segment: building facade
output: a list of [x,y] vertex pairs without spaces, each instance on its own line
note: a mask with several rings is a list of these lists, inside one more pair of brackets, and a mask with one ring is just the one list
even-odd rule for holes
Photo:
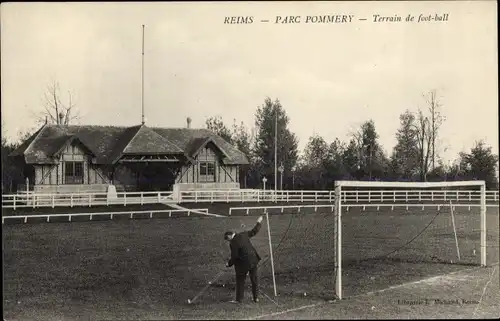
[[106,192],[109,185],[114,185],[118,191],[137,191],[172,190],[175,183],[183,190],[190,189],[211,189],[240,188],[240,168],[248,163],[247,157],[239,150],[219,136],[206,129],[190,129],[189,122],[187,128],[151,128],[144,125],[129,127],[101,126],[69,126],[45,124],[9,156],[16,158],[23,167],[25,176],[28,180],[28,189],[43,193]]

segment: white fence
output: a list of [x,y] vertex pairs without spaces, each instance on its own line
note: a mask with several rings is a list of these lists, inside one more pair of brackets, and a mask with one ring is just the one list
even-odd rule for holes
[[[335,198],[335,194],[333,190],[329,191],[313,191],[301,190],[297,191],[287,190],[280,191],[246,190],[220,191],[210,191],[185,191],[181,192],[180,202],[227,202],[280,202],[328,202],[333,203]],[[476,190],[389,190],[385,191],[381,190],[344,190],[342,193],[342,202],[366,202],[370,203],[375,202],[414,202],[418,201],[423,202],[455,201],[466,202],[480,202],[480,191]],[[499,191],[486,191],[486,202],[499,202]]]
[[57,217],[67,217],[70,223],[73,217],[88,216],[90,221],[95,216],[110,216],[111,221],[114,216],[124,215],[128,215],[130,219],[133,219],[134,214],[149,214],[149,218],[153,218],[153,214],[167,213],[170,218],[173,213],[182,213],[187,212],[187,216],[190,216],[191,213],[201,213],[208,214],[208,209],[191,209],[159,210],[137,211],[115,212],[104,212],[82,213],[76,213],[54,214],[21,215],[3,216],[2,219],[2,224],[4,224],[6,219],[22,219],[26,223],[28,222],[28,218],[39,218],[41,217],[46,218],[46,222],[50,222],[50,218]]
[[299,191],[287,190],[278,191],[270,190],[250,190],[240,189],[242,190],[220,191],[212,191],[208,190],[200,191],[181,191],[179,201],[184,203],[191,202],[197,203],[200,202],[227,202],[267,202],[271,201],[288,202],[315,202],[324,201],[333,202],[335,196],[334,191],[319,191],[297,190]]
[[[263,210],[263,214],[264,213],[271,209],[279,209],[282,214],[285,209],[297,209],[299,214],[302,208],[314,208],[314,211],[317,212],[318,208],[329,208],[333,213],[335,206],[334,204],[330,205],[318,204],[316,205],[294,205],[272,206],[264,206],[242,207],[231,207],[229,210],[229,215],[232,215],[233,211],[246,211],[246,215],[249,215],[250,210]],[[439,211],[443,207],[448,209],[451,205],[442,203],[436,204],[358,204],[342,205],[348,212],[350,207],[357,208],[363,208],[364,211],[367,208],[377,208],[378,212],[382,206],[386,208],[391,207],[391,211],[396,207],[406,207],[406,211],[411,207],[416,207],[421,208],[422,212],[425,208],[434,207]],[[480,204],[452,204],[454,211],[456,207],[468,207],[469,212],[472,207],[480,207]],[[498,204],[490,204],[486,207],[498,207]]]
[[234,211],[241,210],[245,210],[247,215],[248,215],[250,210],[258,210],[262,209],[265,213],[270,209],[280,209],[282,214],[284,211],[284,209],[294,209],[296,208],[300,213],[301,208],[314,208],[314,209],[316,213],[318,208],[331,208],[332,213],[334,211],[335,205],[323,205],[319,204],[317,205],[296,205],[274,206],[265,206],[243,207],[231,207],[229,210],[229,215],[232,215],[233,210]]
[[[449,201],[472,202],[480,202],[481,193],[477,190],[389,190],[385,191],[381,190],[347,190],[342,192],[342,200],[344,203],[349,202],[353,202],[357,203],[362,202],[366,202],[370,203],[375,202],[403,202],[407,203],[416,202],[437,202],[441,201],[445,202]],[[499,202],[499,191],[486,191],[486,202]]]
[[2,208],[16,208],[59,207],[89,206],[88,207],[103,205],[121,205],[142,204],[175,203],[172,199],[172,192],[118,192],[117,197],[109,198],[107,193],[83,193],[61,194],[22,193],[18,194],[2,195]]
[[[214,190],[180,191],[175,201],[173,192],[125,192],[117,193],[117,198],[108,198],[106,193],[45,194],[34,193],[2,195],[2,207],[7,208],[67,207],[82,206],[115,205],[172,203],[256,202],[326,202],[333,203],[335,198],[334,191],[285,190],[281,191],[266,190],[252,190],[243,189],[239,190]],[[403,202],[407,203],[416,202],[446,202],[450,201],[461,202],[480,202],[480,192],[476,190],[342,190],[342,203],[370,203]],[[499,203],[499,191],[486,191],[486,199],[487,203]]]

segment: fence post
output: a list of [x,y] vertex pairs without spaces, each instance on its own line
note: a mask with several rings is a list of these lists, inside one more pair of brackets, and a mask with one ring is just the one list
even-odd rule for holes
[[215,202],[214,201],[214,193],[212,189],[211,194],[211,203]]
[[356,203],[360,202],[359,201],[359,194],[357,189],[356,191]]
[[141,199],[141,205],[143,205],[143,193],[142,191],[140,195]]
[[396,202],[396,191],[393,191],[393,202]]
[[431,201],[434,201],[434,191],[431,191]]
[[317,202],[317,191],[315,191],[315,202]]
[[52,208],[56,207],[55,206],[55,195],[52,195]]
[[444,201],[446,201],[446,194],[447,194],[445,189],[444,194]]
[[197,191],[195,191],[195,203],[197,203]]
[[35,194],[33,191],[33,200],[32,198],[33,204],[33,208],[35,208],[36,199]]
[[332,200],[331,198],[331,194],[332,194],[330,190],[329,192],[329,200],[330,204]]
[[459,198],[459,192],[457,189],[456,194],[456,199],[458,202]]
[[15,211],[16,207],[16,195],[14,195],[13,198],[13,208]]
[[230,191],[226,191],[226,202],[229,203],[229,195]]
[[408,203],[408,191],[405,192],[406,198],[405,202]]
[[257,190],[257,201],[259,204],[260,200],[260,190]]
[[382,189],[381,194],[381,202],[383,202],[384,192]]
[[70,194],[70,207],[73,207],[73,194]]
[[301,191],[301,202],[305,201],[304,200],[304,191]]
[[126,196],[126,192],[124,192],[124,206],[126,206],[126,199],[127,201]]
[[469,191],[469,201],[471,201],[471,191]]
[[91,194],[89,194],[89,207],[91,207],[91,205],[92,199]]
[[[158,201],[159,204],[161,201],[161,194],[159,191],[157,195]],[[141,196],[142,198],[142,194],[141,192]]]
[[422,192],[420,189],[419,194],[419,201],[423,200],[422,199],[421,200]]
[[371,201],[371,191],[368,191],[368,203],[372,202]]

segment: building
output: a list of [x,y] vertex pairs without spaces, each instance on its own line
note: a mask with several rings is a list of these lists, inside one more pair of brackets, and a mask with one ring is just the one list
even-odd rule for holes
[[29,183],[29,189],[42,193],[106,192],[109,185],[114,185],[118,191],[130,191],[173,190],[174,184],[182,190],[240,188],[240,167],[249,163],[244,154],[221,137],[206,129],[192,129],[188,118],[186,128],[149,128],[145,124],[131,127],[58,125],[45,124],[9,156],[17,158],[24,167],[24,174]]

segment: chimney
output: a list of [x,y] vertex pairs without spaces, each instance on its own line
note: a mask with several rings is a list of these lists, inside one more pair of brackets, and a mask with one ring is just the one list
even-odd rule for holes
[[61,111],[58,116],[59,116],[59,125],[61,125],[61,126],[65,124],[63,123],[64,115]]
[[192,121],[190,117],[187,117],[186,121],[187,119],[187,128],[191,128],[191,121]]

